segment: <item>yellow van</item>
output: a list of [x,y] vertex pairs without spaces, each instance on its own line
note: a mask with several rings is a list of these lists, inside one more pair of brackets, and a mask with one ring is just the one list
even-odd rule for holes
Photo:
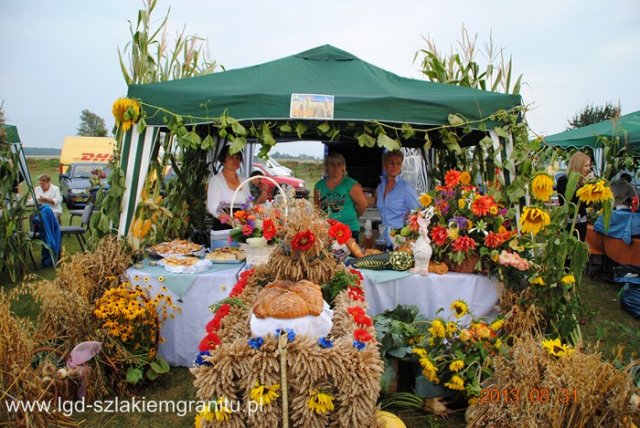
[[116,141],[111,137],[96,137],[74,136],[69,136],[64,138],[64,142],[61,152],[59,173],[62,174],[66,173],[69,165],[73,163],[83,162],[100,163],[107,163],[112,159]]

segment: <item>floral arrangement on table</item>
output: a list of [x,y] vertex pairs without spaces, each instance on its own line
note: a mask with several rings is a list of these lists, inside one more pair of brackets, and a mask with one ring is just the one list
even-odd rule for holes
[[[452,316],[447,320],[441,317],[431,320],[426,335],[422,341],[413,347],[412,351],[422,371],[424,378],[433,384],[440,385],[448,390],[461,393],[472,403],[481,396],[481,383],[493,374],[490,359],[501,353],[505,353],[503,346],[505,338],[501,331],[505,320],[500,318],[490,322],[479,319],[475,319],[468,309],[467,303],[461,300],[455,300],[450,307]],[[419,379],[416,384],[418,394],[421,388],[421,383]],[[437,314],[445,310],[441,308]]]
[[177,310],[172,301],[171,297],[160,294],[152,298],[149,293],[150,287],[133,286],[127,282],[123,282],[116,287],[107,289],[96,301],[93,313],[102,329],[110,336],[121,343],[130,354],[127,359],[129,364],[126,377],[129,383],[136,384],[146,376],[150,380],[154,380],[160,375],[169,371],[168,363],[157,355],[157,347],[163,340],[160,336],[160,324],[169,317],[174,318],[173,311]]
[[[278,246],[271,256],[268,264],[261,264],[241,274],[229,297],[213,307],[214,315],[207,324],[193,371],[198,399],[220,405],[203,407],[197,417],[197,426],[248,426],[265,427],[280,426],[286,407],[291,420],[300,426],[375,426],[375,413],[383,365],[378,352],[373,321],[366,313],[366,303],[361,274],[336,262],[329,248],[333,241],[346,241],[348,234],[340,224],[331,224],[306,201],[292,201],[287,223]],[[324,296],[333,307],[333,325],[327,337],[313,337],[285,328],[263,336],[252,336],[249,320],[252,306],[263,286],[277,279],[297,280],[306,279],[321,285]],[[240,411],[225,411],[239,407]],[[282,368],[287,367],[285,378]]]
[[247,243],[247,238],[263,238],[266,244],[272,244],[282,237],[283,232],[286,222],[286,218],[282,207],[275,204],[263,204],[251,205],[243,205],[242,209],[233,211],[232,218],[227,214],[222,214],[220,218],[221,222],[226,223],[231,222],[234,226],[229,235],[230,239],[236,242],[243,243]]

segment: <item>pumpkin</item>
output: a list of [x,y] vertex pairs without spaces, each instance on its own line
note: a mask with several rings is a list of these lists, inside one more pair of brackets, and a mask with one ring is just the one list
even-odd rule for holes
[[387,411],[377,410],[376,413],[376,420],[378,427],[383,428],[406,428],[406,426],[402,420],[397,416]]
[[431,260],[430,259],[429,266],[429,272],[430,272],[442,275],[448,273],[449,269],[446,263],[442,262],[438,262]]

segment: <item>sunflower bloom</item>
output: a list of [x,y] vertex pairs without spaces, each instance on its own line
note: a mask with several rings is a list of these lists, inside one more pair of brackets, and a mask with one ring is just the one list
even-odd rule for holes
[[503,325],[504,323],[504,319],[500,319],[496,320],[490,324],[490,329],[497,332]]
[[459,359],[450,363],[449,367],[449,371],[450,370],[454,372],[457,372],[464,368],[464,361]]
[[574,350],[566,344],[562,344],[559,338],[554,339],[549,339],[543,340],[542,345],[545,350],[550,354],[548,355],[554,356],[560,358],[565,357],[572,354]]
[[432,197],[427,193],[422,193],[419,198],[419,202],[420,202],[422,206],[427,207],[431,205],[432,201]]
[[450,307],[456,318],[460,318],[468,313],[468,306],[464,301],[460,300],[457,300],[452,303]]
[[561,283],[568,285],[570,284],[574,284],[575,282],[575,278],[573,274],[567,274],[561,278]]
[[447,337],[446,336],[446,325],[443,320],[439,319],[441,318],[436,318],[431,322],[431,326],[428,328],[429,332],[432,337],[443,338]]
[[531,187],[533,196],[537,199],[543,202],[549,201],[551,196],[553,193],[553,181],[551,177],[545,173],[538,173],[533,179],[531,183]]
[[587,204],[595,202],[606,202],[614,199],[613,194],[610,188],[606,184],[605,180],[598,180],[597,182],[584,185],[575,193],[579,200]]
[[132,126],[135,123],[139,120],[141,108],[139,103],[135,100],[127,98],[119,98],[114,103],[112,107],[112,113],[118,125],[121,126],[123,131],[128,131]]
[[449,382],[447,382],[443,385],[446,387],[453,390],[458,390],[462,391],[465,390],[464,382],[463,378],[457,375],[454,375]]
[[419,364],[421,365],[423,374],[428,380],[434,383],[438,384],[439,380],[437,374],[438,369],[428,357],[424,357],[419,359]]
[[544,211],[538,208],[530,207],[524,207],[522,216],[520,220],[520,224],[522,228],[522,232],[525,233],[531,232],[534,236],[535,235],[546,226],[550,224],[550,218],[548,214]]
[[333,410],[334,410],[333,396],[329,394],[322,392],[314,392],[307,403],[307,407],[313,412],[320,414],[325,414]]
[[543,278],[538,276],[528,282],[533,285],[539,285],[544,286],[545,284],[545,282]]
[[257,402],[260,407],[264,405],[269,405],[271,402],[279,397],[279,393],[278,392],[280,388],[280,384],[270,385],[272,386],[261,385],[257,380],[250,392],[250,397],[253,401]]

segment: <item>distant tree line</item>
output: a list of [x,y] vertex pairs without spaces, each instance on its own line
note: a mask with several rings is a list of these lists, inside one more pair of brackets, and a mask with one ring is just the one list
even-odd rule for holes
[[293,155],[278,152],[274,152],[269,154],[269,157],[277,159],[289,159],[310,160],[318,160],[319,158],[315,156],[305,154]]

